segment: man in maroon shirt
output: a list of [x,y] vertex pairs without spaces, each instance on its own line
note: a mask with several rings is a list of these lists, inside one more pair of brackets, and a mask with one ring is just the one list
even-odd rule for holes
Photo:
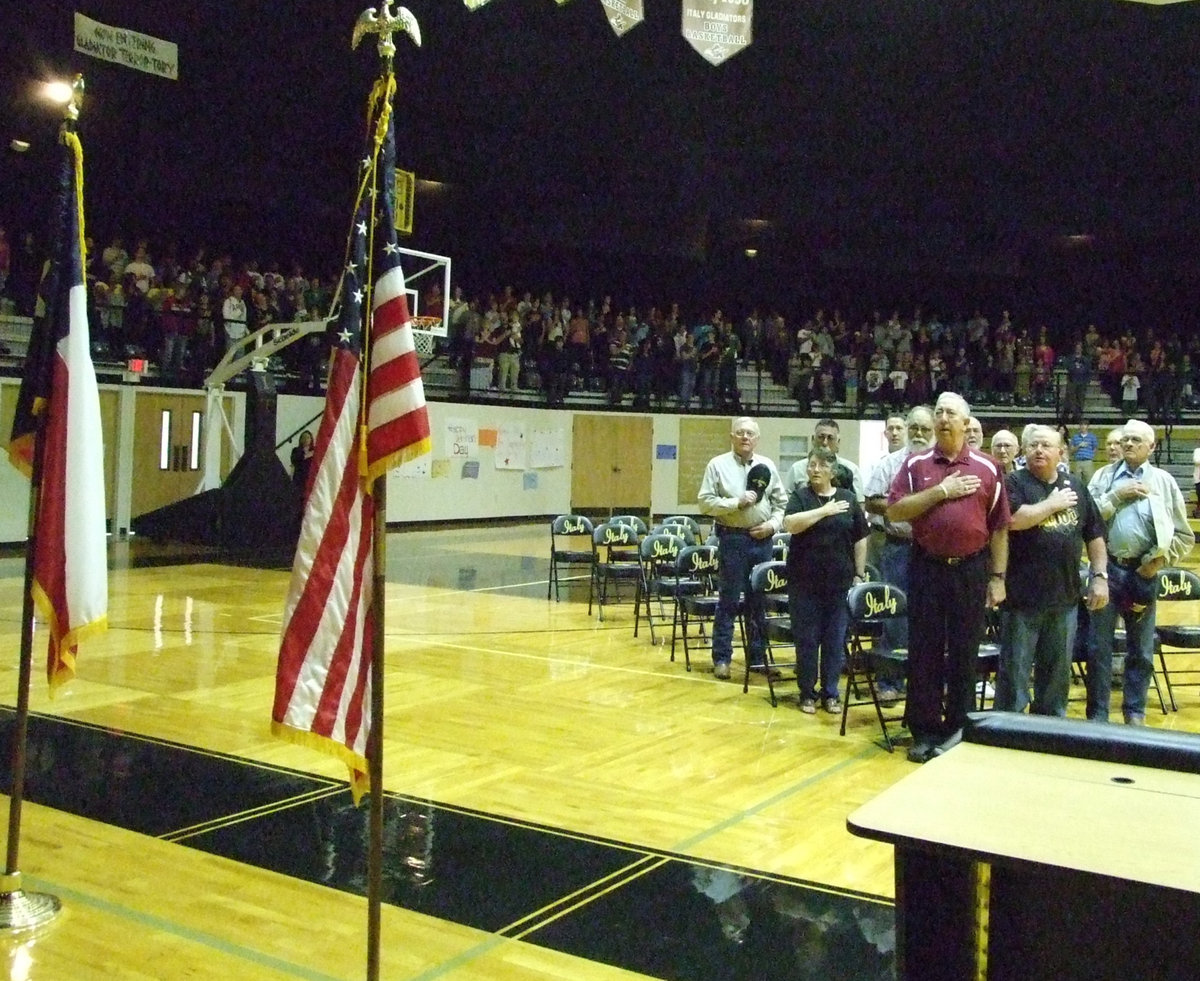
[[947,391],[938,398],[934,411],[936,443],[931,449],[908,456],[889,489],[887,520],[911,522],[914,544],[911,557],[908,601],[909,615],[909,672],[908,719],[914,742],[907,756],[916,763],[929,760],[937,744],[956,735],[974,704],[978,650],[984,631],[986,609],[1004,601],[1010,514],[1003,473],[993,458],[967,445],[966,432],[970,409],[963,397]]

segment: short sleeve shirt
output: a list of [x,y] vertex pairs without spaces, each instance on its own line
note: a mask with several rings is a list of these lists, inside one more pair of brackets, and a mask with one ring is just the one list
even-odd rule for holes
[[952,460],[937,447],[908,457],[896,475],[889,492],[889,504],[939,483],[950,473],[973,474],[980,478],[981,485],[973,495],[939,502],[911,521],[914,541],[924,552],[943,558],[971,556],[987,546],[992,533],[1009,525],[1011,518],[1008,498],[1000,466],[992,457],[965,445]]

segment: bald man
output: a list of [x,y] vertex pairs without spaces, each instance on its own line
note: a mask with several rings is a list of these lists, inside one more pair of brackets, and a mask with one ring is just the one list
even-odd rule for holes
[[1016,462],[1020,449],[1016,435],[1006,429],[1001,429],[994,434],[991,440],[991,454],[1000,464],[1005,474],[1010,473],[1016,469]]

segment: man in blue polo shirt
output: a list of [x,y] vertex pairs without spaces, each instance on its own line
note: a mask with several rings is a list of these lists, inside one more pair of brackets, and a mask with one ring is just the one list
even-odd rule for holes
[[1090,432],[1087,418],[1080,420],[1079,429],[1070,439],[1070,470],[1078,476],[1085,486],[1090,482],[1095,470],[1095,459],[1098,448],[1098,440],[1095,434]]

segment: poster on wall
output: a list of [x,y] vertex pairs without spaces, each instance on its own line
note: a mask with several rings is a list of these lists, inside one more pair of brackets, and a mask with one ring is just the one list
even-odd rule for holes
[[566,455],[565,450],[565,434],[562,428],[556,429],[534,429],[531,434],[530,441],[530,467],[536,469],[552,468],[565,466]]
[[522,471],[526,469],[527,447],[525,428],[521,423],[507,423],[498,427],[495,451],[495,469],[513,469]]
[[479,442],[479,433],[477,425],[473,420],[461,418],[447,418],[445,425],[445,456],[449,459],[474,459],[478,458]]

